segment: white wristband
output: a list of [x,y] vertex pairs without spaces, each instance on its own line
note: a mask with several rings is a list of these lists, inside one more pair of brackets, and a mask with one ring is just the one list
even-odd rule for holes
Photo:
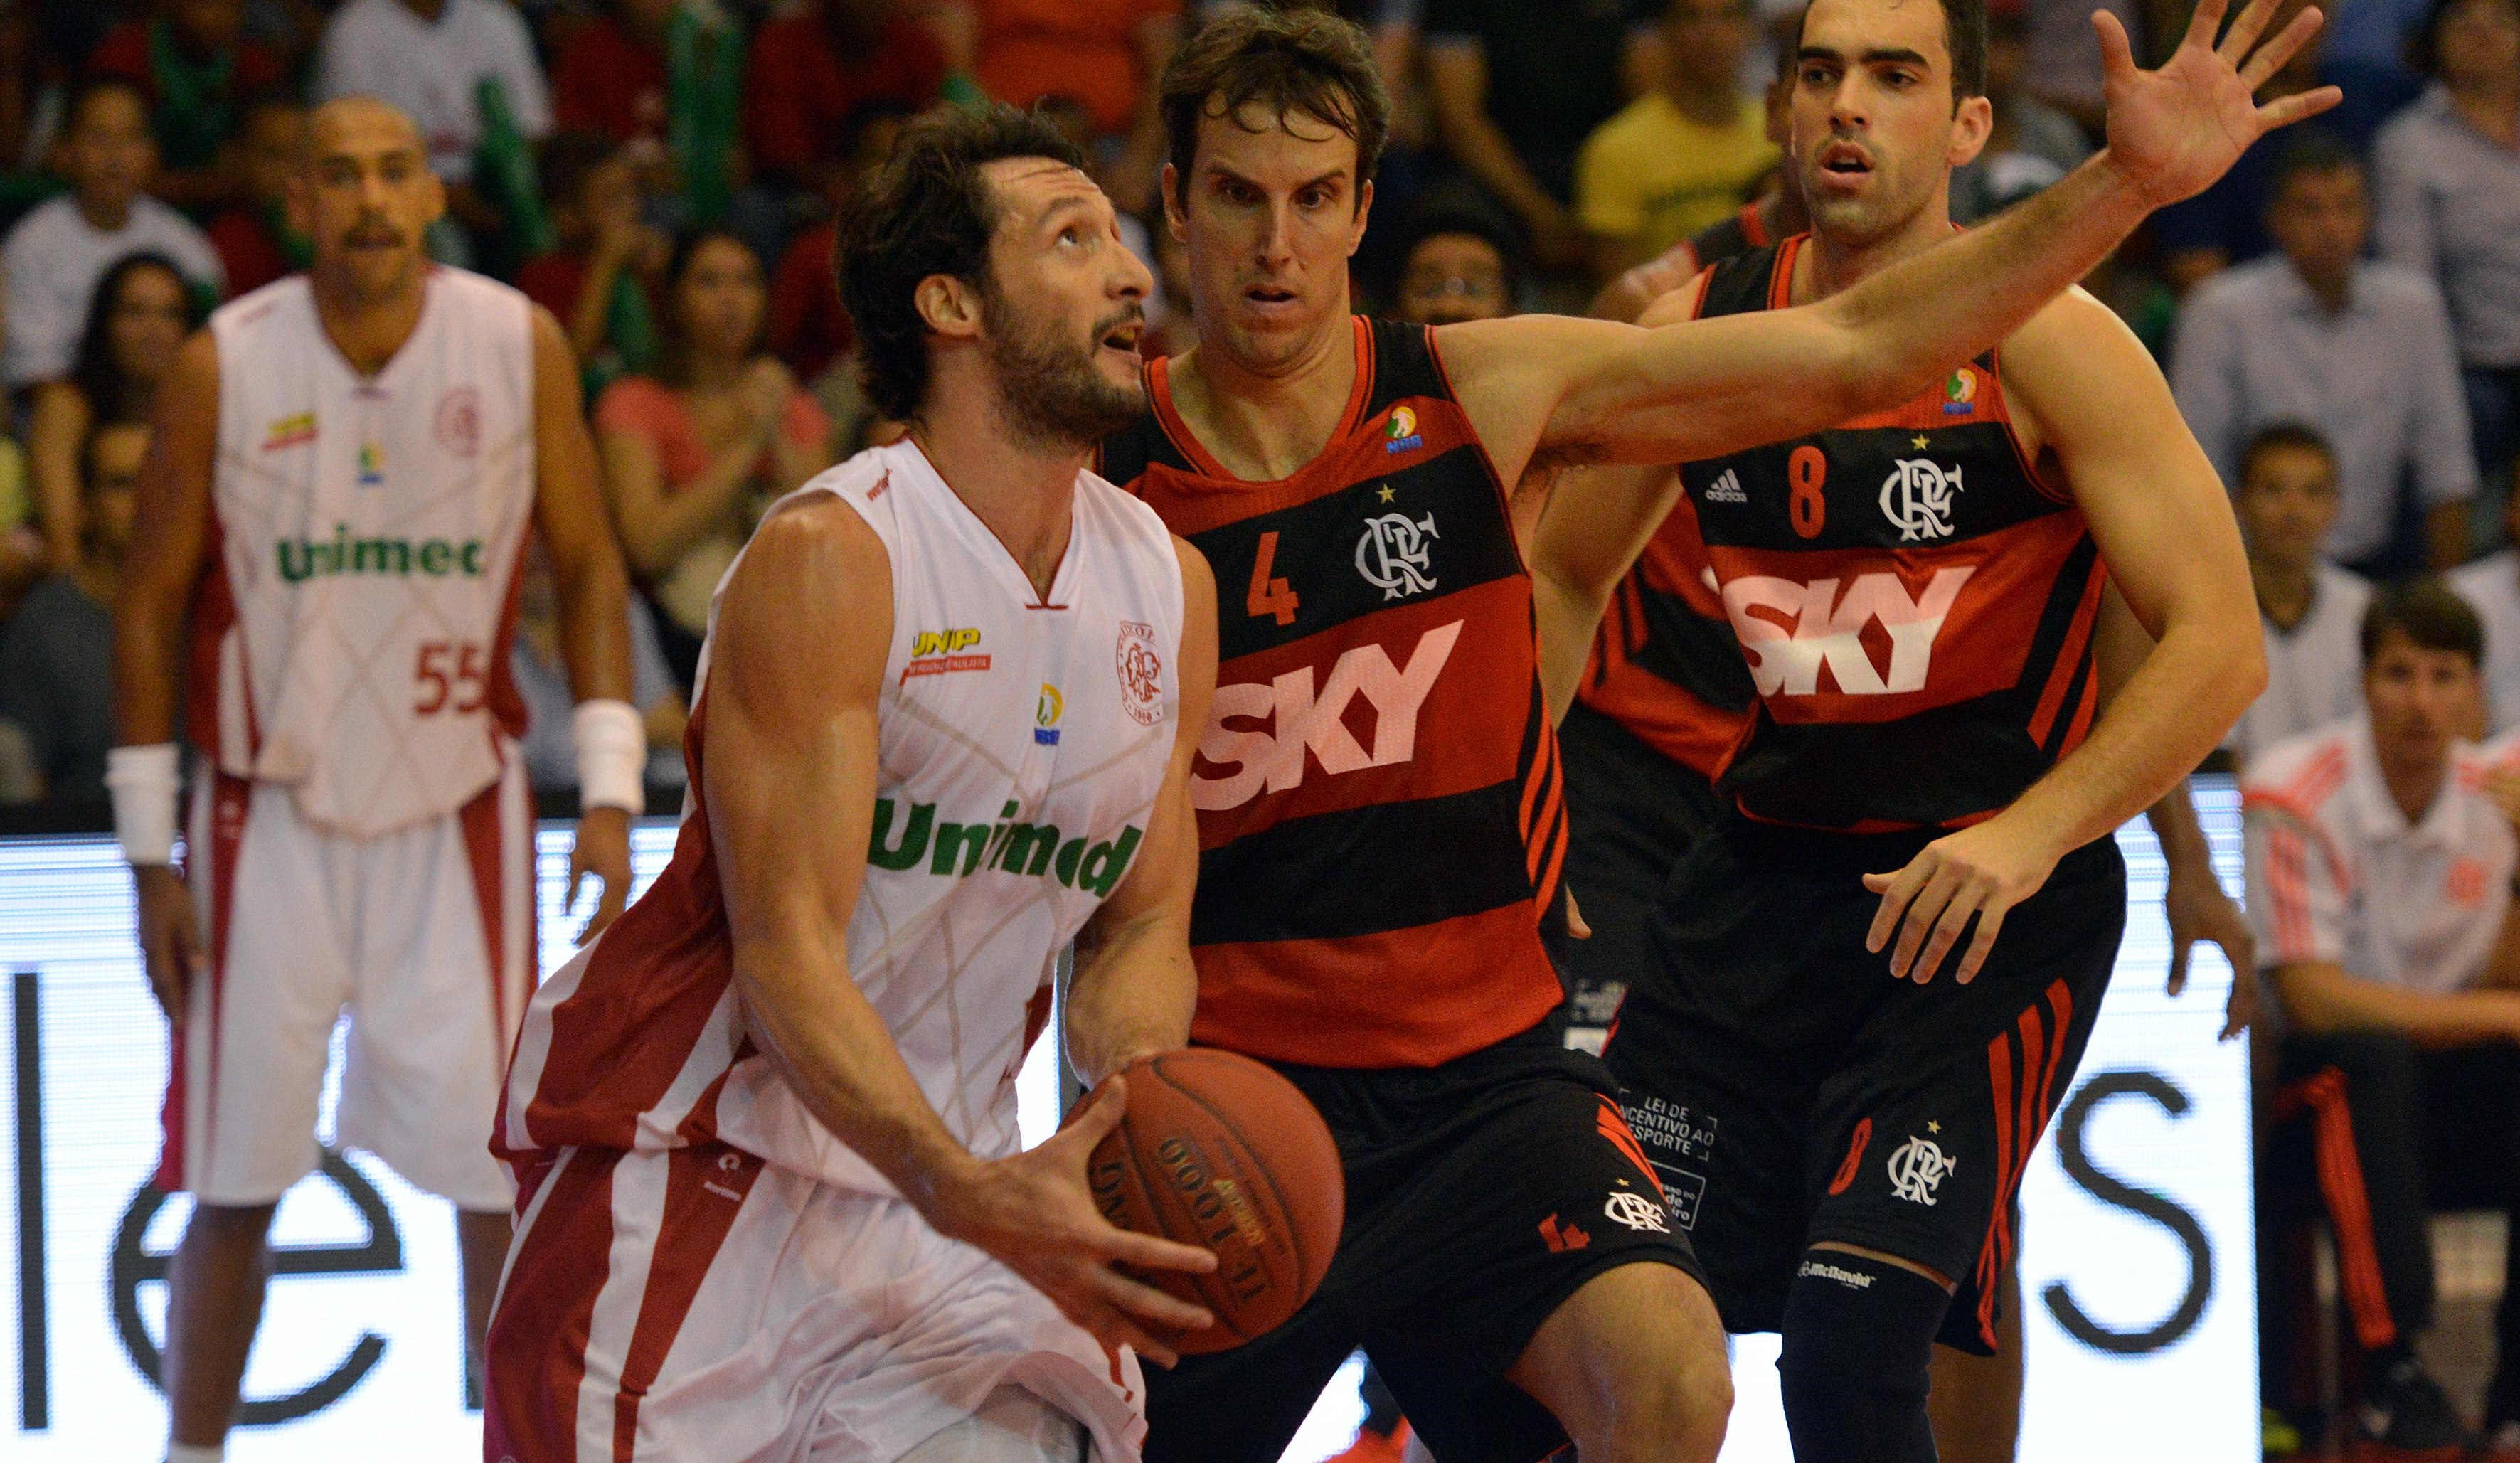
[[644,812],[644,771],[647,760],[646,727],[638,711],[627,702],[615,699],[593,699],[576,704],[572,720],[582,809],[604,807],[620,808],[635,817]]
[[127,862],[136,866],[165,866],[172,862],[179,776],[179,749],[174,742],[135,746],[119,746],[109,749],[105,781],[111,793],[116,836]]

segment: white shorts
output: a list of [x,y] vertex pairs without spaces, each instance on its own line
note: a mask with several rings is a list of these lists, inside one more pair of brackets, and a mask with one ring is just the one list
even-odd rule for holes
[[320,1163],[315,1131],[334,1028],[345,1009],[350,1019],[337,1121],[339,1143],[376,1154],[415,1185],[470,1210],[506,1210],[514,1189],[487,1148],[507,1058],[530,989],[535,956],[532,811],[520,762],[512,756],[502,777],[458,811],[382,836],[358,838],[325,832],[302,820],[288,787],[206,773],[197,782],[188,840],[188,879],[200,911],[209,970],[190,991],[186,1021],[172,1047],[159,1183],[218,1206],[273,1203]]
[[1040,1294],[983,1252],[940,1236],[904,1201],[832,1188],[715,1141],[659,1153],[572,1148],[524,1170],[519,1223],[489,1332],[484,1458],[497,1463],[891,1463],[980,1410],[1000,1388],[1021,1388],[1084,1426],[1097,1463],[1139,1463],[1145,1431],[1143,1378],[1133,1353],[1114,1361]]

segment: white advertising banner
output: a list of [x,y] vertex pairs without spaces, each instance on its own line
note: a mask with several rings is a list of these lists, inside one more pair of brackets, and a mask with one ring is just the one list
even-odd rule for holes
[[[2215,1042],[2228,971],[2208,952],[2184,998],[2166,999],[2160,864],[2148,834],[2127,831],[2133,910],[2114,984],[2083,1067],[2023,1187],[2028,1373],[2022,1458],[2033,1463],[2168,1456],[2206,1463],[2254,1457],[2257,1431],[2247,1081],[2244,1047]],[[150,1187],[158,1150],[166,1037],[130,944],[128,877],[109,838],[0,839],[0,1187],[14,1219],[0,1267],[0,1457],[36,1463],[156,1459],[164,1442],[164,1406],[154,1380],[165,1308],[164,1272],[189,1204]],[[467,1409],[452,1213],[364,1155],[348,1153],[292,1192],[281,1208],[272,1294],[247,1379],[246,1424],[230,1442],[235,1463],[361,1458],[385,1463],[478,1456],[479,1415]],[[1788,1455],[1776,1400],[1773,1338],[1744,1338],[1734,1358],[1740,1396],[1724,1463],[1782,1463]],[[544,829],[540,863],[545,969],[566,956],[564,832]],[[2236,801],[2227,779],[2199,779],[2197,797],[2228,886],[2238,888]],[[1344,1445],[1356,1414],[1351,1367],[1288,1457],[1315,1460]],[[671,826],[658,820],[637,830],[633,855],[643,886],[670,852]],[[1033,1073],[1027,1099],[1055,1089]]]

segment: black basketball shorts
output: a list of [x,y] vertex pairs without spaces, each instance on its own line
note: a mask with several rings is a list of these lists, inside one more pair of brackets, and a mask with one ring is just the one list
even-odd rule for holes
[[1608,1026],[1628,986],[1647,961],[1646,934],[1652,911],[1675,867],[1688,849],[1717,824],[1721,806],[1703,775],[1664,756],[1614,720],[1580,703],[1570,709],[1558,732],[1571,831],[1563,877],[1593,934],[1587,940],[1552,935],[1548,947],[1568,988],[1570,1024],[1597,1032]]
[[1685,1240],[1675,1232],[1645,1157],[1620,1119],[1608,1074],[1598,1058],[1565,1048],[1555,1021],[1433,1069],[1353,1070],[1278,1066],[1320,1109],[1341,1151],[1347,1205],[1341,1241],[1321,1290],[1283,1326],[1238,1349],[1148,1369],[1148,1463],[1276,1463],[1329,1379],[1358,1346],[1371,1357],[1418,1433],[1445,1463],[1536,1463],[1567,1441],[1552,1415],[1504,1376],[1551,1311],[1596,1274],[1637,1261],[1670,1264],[1704,1282]]
[[2113,967],[2126,911],[2124,864],[2111,837],[2067,854],[2038,894],[2009,910],[1989,960],[1965,987],[1952,978],[1966,933],[1929,984],[1897,979],[1864,942],[1879,904],[1860,876],[1898,870],[1927,842],[1927,835],[1822,835],[1757,825],[1733,817],[1694,847],[1675,874],[1652,922],[1653,970],[1631,990],[1606,1050],[1628,1119],[1662,1179],[1731,1332],[1777,1331],[1794,1272],[1810,1246],[1831,1241],[1891,1254],[1957,1283],[1942,1343],[1992,1355],[2002,1276],[2011,1257],[2013,1201],[2031,1153],[2078,1066]]

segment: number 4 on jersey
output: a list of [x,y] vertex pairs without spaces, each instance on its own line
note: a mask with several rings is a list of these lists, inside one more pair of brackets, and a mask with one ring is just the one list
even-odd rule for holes
[[1280,534],[1275,530],[1261,534],[1255,556],[1253,571],[1246,598],[1246,612],[1253,617],[1272,616],[1280,626],[1292,625],[1300,600],[1284,577],[1270,577]]

